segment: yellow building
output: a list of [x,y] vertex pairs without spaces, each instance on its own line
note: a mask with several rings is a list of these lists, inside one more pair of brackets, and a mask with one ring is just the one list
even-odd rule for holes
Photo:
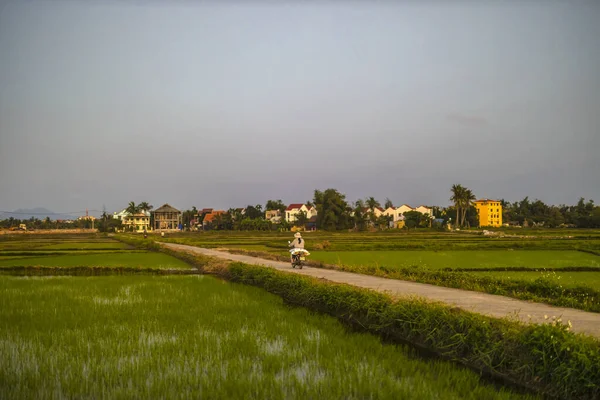
[[502,226],[502,206],[499,200],[484,199],[473,202],[478,212],[479,220],[479,227],[498,227]]
[[124,216],[122,220],[123,222],[123,226],[128,230],[133,230],[137,232],[150,231],[150,217],[142,212],[137,214]]

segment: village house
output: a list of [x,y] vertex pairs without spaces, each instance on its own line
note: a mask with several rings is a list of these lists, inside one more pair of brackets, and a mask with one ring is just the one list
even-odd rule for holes
[[434,217],[433,213],[433,209],[425,206],[424,205],[420,205],[420,206],[413,210],[420,212],[420,213],[430,215],[428,216],[432,218]]
[[205,215],[203,220],[202,222],[202,226],[204,230],[209,230],[219,215],[220,216],[221,216],[227,212],[223,210],[215,210],[211,209],[211,212]]
[[151,230],[150,220],[150,216],[144,213],[140,212],[132,215],[128,214],[124,216],[121,220],[124,227],[126,231],[145,232]]
[[393,217],[392,223],[394,227],[398,228],[402,228],[404,225],[405,218],[403,214],[407,212],[414,211],[429,215],[433,219],[433,211],[431,208],[421,205],[419,207],[415,208],[405,204],[398,207],[389,207],[381,214]]
[[265,213],[265,219],[272,222],[273,223],[279,223],[281,220],[282,214],[280,210],[267,210]]
[[[313,212],[316,216],[316,209],[313,211],[311,211],[312,207],[310,209],[304,204],[299,203],[295,203],[288,206],[285,211],[285,220],[290,223],[296,222],[298,213],[302,212],[306,213],[307,217],[310,218],[313,216]],[[311,212],[311,215],[308,213]]]
[[181,229],[182,217],[182,213],[177,209],[173,207],[167,203],[153,211],[154,221],[154,230],[174,230]]
[[[119,212],[114,212],[112,217],[115,219],[123,220],[125,217],[129,216],[129,212],[128,214],[127,209],[124,209]],[[148,211],[141,210],[140,213],[144,214],[145,216],[150,217],[151,213]]]

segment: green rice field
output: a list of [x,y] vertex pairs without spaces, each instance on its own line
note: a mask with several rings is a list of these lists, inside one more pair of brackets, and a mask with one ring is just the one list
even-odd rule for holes
[[484,271],[480,272],[468,272],[471,274],[478,276],[488,276],[509,281],[512,280],[517,280],[534,281],[540,278],[545,278],[557,283],[565,287],[586,286],[600,291],[600,272],[596,271],[588,272],[583,272],[579,271],[575,272],[567,271],[550,272],[546,271],[539,272],[527,271]]
[[227,283],[211,277],[197,276],[145,276],[71,277],[0,277],[0,398],[12,399],[75,398],[185,398],[228,399],[261,398],[277,399],[300,398],[345,399],[515,399],[527,397],[482,381],[478,374],[439,360],[420,359],[406,346],[384,344],[372,335],[349,332],[334,318],[287,306],[277,297],[257,288]]
[[311,251],[311,258],[325,263],[332,264],[402,267],[418,266],[431,269],[452,268],[482,268],[480,269],[508,267],[547,268],[576,267],[600,267],[600,256],[583,252],[563,250],[482,250],[463,251],[458,250],[454,251],[334,251],[330,252],[324,251]]
[[107,267],[171,269],[190,269],[189,265],[175,258],[162,253],[137,250],[126,244],[110,238],[92,237],[88,236],[80,239],[69,237],[61,239],[60,237],[48,238],[40,238],[35,237],[18,237],[19,240],[11,240],[3,237],[0,244],[0,269],[12,267],[79,267],[83,266],[96,267]]
[[36,248],[43,251],[48,250],[79,250],[102,249],[126,249],[130,247],[125,244],[118,242],[113,241],[109,242],[75,242],[57,243],[43,246]]
[[177,259],[162,253],[144,252],[136,252],[134,253],[103,253],[81,254],[71,254],[47,256],[33,256],[4,259],[0,259],[0,269],[4,267],[19,266],[71,267],[82,266],[108,267],[147,268],[170,269],[189,269],[190,266]]

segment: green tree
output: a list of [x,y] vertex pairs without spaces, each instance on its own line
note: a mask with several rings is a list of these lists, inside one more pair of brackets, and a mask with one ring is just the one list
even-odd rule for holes
[[392,201],[388,198],[386,198],[384,208],[385,206],[385,210],[386,209],[393,207],[393,205]]
[[370,209],[369,210],[373,212],[375,208],[380,207],[381,207],[380,203],[373,197],[368,197],[365,201],[366,206]]
[[423,217],[425,215],[417,211],[410,211],[403,213],[403,214],[405,218],[405,225],[407,229],[413,229],[418,227],[423,224],[422,223]]
[[149,203],[144,201],[144,202],[139,203],[137,207],[138,210],[143,212],[145,213],[153,209],[153,205],[149,204]]
[[377,219],[376,223],[380,230],[389,229],[390,225],[393,220],[393,216],[391,215],[385,215],[381,214]]
[[315,190],[314,195],[314,203],[317,210],[317,226],[321,229],[331,231],[350,228],[353,225],[348,210],[349,208],[344,195],[339,192],[335,189],[330,188],[325,190],[326,191]]
[[467,214],[467,211],[469,211],[473,203],[476,198],[472,191],[463,186],[459,184],[454,184],[451,188],[452,195],[450,199],[454,203],[456,211],[457,216],[456,221],[456,225],[460,227],[464,226]]
[[265,206],[265,211],[271,211],[278,210],[281,212],[281,216],[285,214],[286,205],[280,199],[278,200],[268,200]]
[[259,219],[264,218],[264,216],[261,205],[257,205],[253,206],[252,205],[248,205],[245,210],[245,217],[249,218],[250,219]]
[[365,212],[366,207],[364,201],[359,199],[355,202],[353,212],[353,216],[354,228],[359,231],[363,231],[366,230],[367,224],[367,216]]
[[[460,228],[461,225],[461,218],[462,214],[461,213],[462,205],[464,201],[465,189],[462,185],[458,184],[454,184],[451,188],[452,197],[450,197],[450,201],[454,202],[456,212],[456,216],[455,225]],[[408,224],[405,225],[408,226]]]
[[133,215],[139,212],[139,208],[140,207],[136,206],[135,202],[131,201],[132,202],[129,202],[128,206],[125,211],[129,214],[132,215]]
[[294,225],[298,227],[305,227],[306,225],[309,221],[309,219],[306,212],[305,211],[301,211],[296,214],[296,220],[294,221]]

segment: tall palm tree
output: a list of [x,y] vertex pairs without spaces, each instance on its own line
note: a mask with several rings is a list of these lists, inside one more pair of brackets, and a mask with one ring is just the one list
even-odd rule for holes
[[135,202],[131,201],[132,202],[129,202],[128,206],[125,211],[129,214],[132,215],[133,215],[139,212],[139,206],[136,206]]
[[462,199],[462,214],[461,225],[463,225],[464,227],[467,212],[473,203],[476,199],[475,195],[473,194],[472,190],[468,189],[465,188]]
[[380,203],[373,197],[370,197],[365,200],[365,203],[370,210],[372,213],[376,207],[380,207]]
[[464,200],[465,190],[466,190],[462,185],[458,184],[454,184],[451,188],[452,197],[451,195],[450,200],[454,203],[456,210],[456,219],[455,223],[459,228],[461,225],[461,211]]
[[139,203],[138,208],[138,210],[145,212],[150,211],[153,207],[153,205],[149,204],[150,203],[144,201],[144,202]]

